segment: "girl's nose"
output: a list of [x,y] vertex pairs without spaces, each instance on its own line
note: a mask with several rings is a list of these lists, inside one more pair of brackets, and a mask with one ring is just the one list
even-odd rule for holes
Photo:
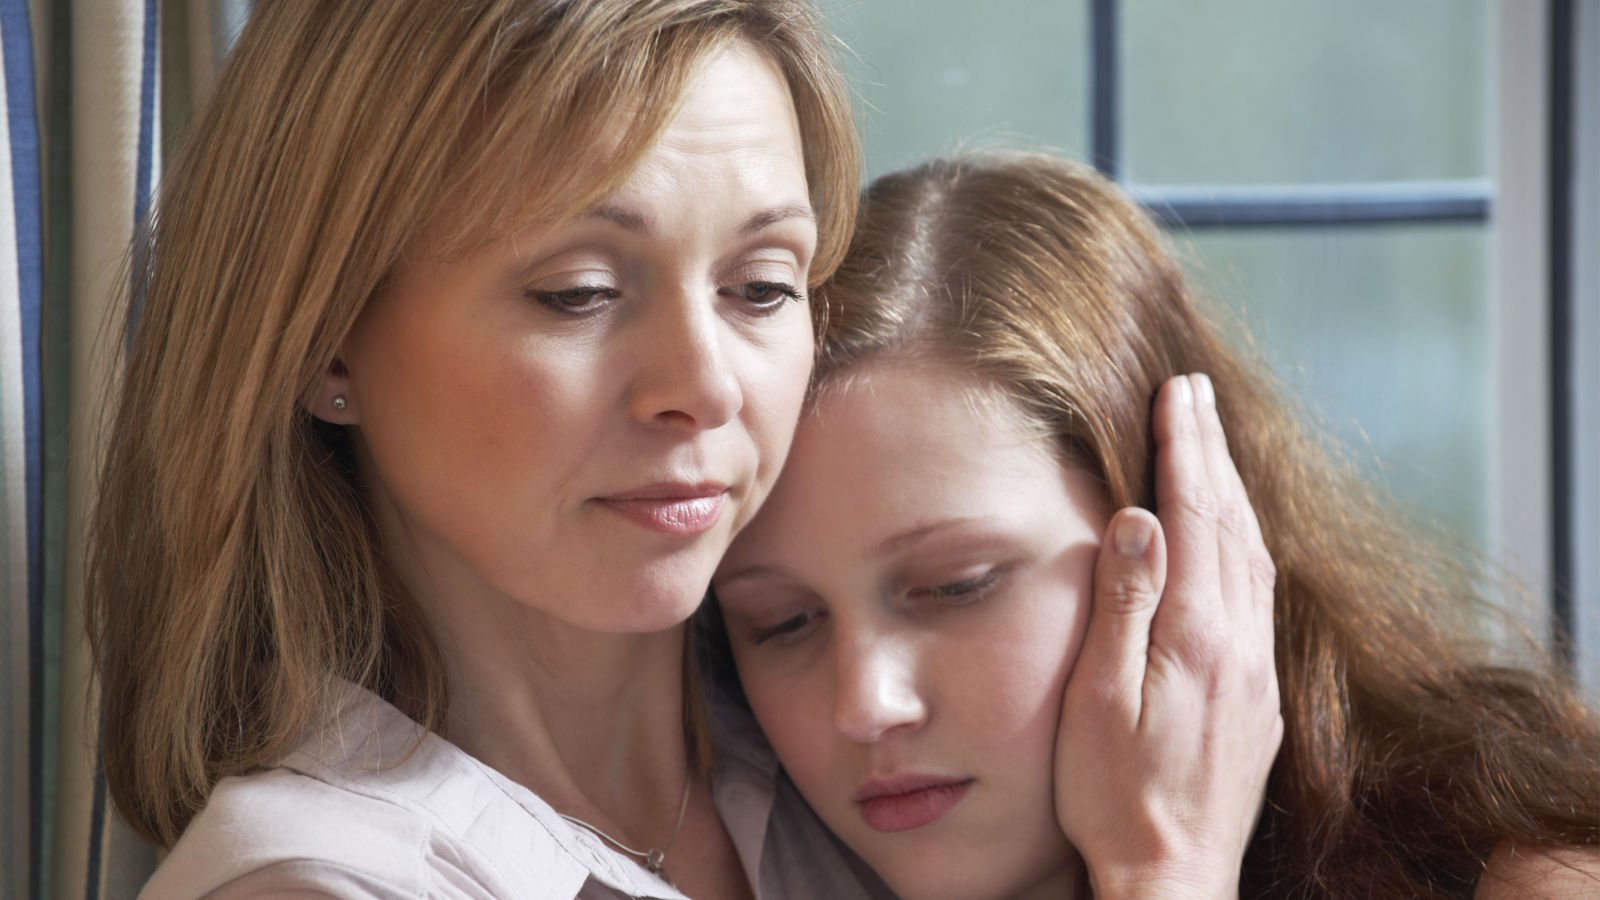
[[834,717],[837,730],[852,740],[864,743],[879,740],[893,733],[914,731],[926,721],[927,707],[917,681],[917,668],[913,654],[907,649],[881,639],[845,640],[837,642],[838,670]]

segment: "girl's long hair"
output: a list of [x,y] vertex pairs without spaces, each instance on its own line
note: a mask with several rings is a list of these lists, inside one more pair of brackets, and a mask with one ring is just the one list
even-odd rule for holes
[[812,278],[825,278],[843,255],[853,224],[860,160],[847,91],[806,0],[393,0],[319,3],[263,0],[165,177],[131,281],[139,317],[112,417],[87,559],[87,619],[102,695],[101,751],[112,798],[135,831],[165,846],[174,841],[219,779],[267,765],[300,735],[334,677],[369,687],[430,728],[443,721],[446,693],[438,652],[413,604],[389,581],[340,429],[315,423],[303,408],[365,304],[403,254],[465,252],[520,228],[578,212],[618,185],[668,120],[697,64],[716,48],[742,39],[769,55],[786,78],[797,112],[820,241]]
[[851,253],[822,293],[830,320],[816,377],[820,391],[867,359],[930,359],[976,373],[1009,396],[1074,459],[1100,477],[1113,504],[1154,507],[1150,410],[1155,391],[1168,376],[1197,371],[1211,375],[1232,451],[1278,570],[1275,615],[1277,665],[1286,724],[1285,742],[1269,781],[1265,811],[1243,862],[1243,895],[1267,897],[1469,897],[1493,848],[1600,844],[1600,736],[1595,717],[1552,663],[1519,668],[1497,666],[1470,626],[1492,607],[1482,593],[1492,574],[1450,545],[1426,538],[1342,460],[1282,397],[1261,366],[1227,344],[1197,307],[1155,227],[1138,208],[1091,169],[1032,154],[993,154],[935,161],[881,178],[867,188]]

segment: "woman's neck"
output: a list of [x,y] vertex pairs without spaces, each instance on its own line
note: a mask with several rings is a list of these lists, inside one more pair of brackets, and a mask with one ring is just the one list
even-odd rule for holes
[[[569,618],[497,588],[451,546],[405,516],[374,478],[369,492],[390,575],[419,607],[443,661],[449,704],[441,735],[479,760],[533,791],[555,810],[633,848],[670,848],[675,874],[689,867],[684,886],[709,899],[749,896],[737,855],[712,802],[709,782],[691,770],[685,726],[685,624],[645,633],[621,633],[580,626]],[[362,469],[372,470],[371,459],[362,457]]]
[[633,746],[646,746],[648,760],[661,760],[666,743],[683,744],[683,627],[646,635],[595,634],[545,619],[534,613],[475,635],[463,634],[462,622],[446,628],[444,652],[450,688],[449,737],[484,758],[508,753],[513,757],[539,759],[545,743],[576,775],[597,774],[608,784],[616,783],[616,768],[637,771],[636,760],[621,759]]
[[448,615],[430,615],[445,660],[449,691],[449,713],[444,736],[473,756],[534,791],[555,808],[613,834],[613,828],[648,844],[670,834],[689,768],[684,732],[683,660],[685,627],[649,634],[605,634],[580,629],[509,600],[452,605]]
[[684,625],[654,633],[605,633],[579,627],[493,586],[450,549],[419,540],[413,530],[390,520],[385,553],[394,578],[419,607],[443,659],[448,693],[448,711],[442,735],[466,752],[536,793],[553,807],[620,838],[625,835],[646,843],[667,838],[682,796],[689,764],[683,726]]
[[685,625],[651,634],[608,634],[577,628],[511,600],[466,602],[453,597],[446,617],[437,606],[427,612],[445,660],[450,697],[445,737],[472,755],[530,789],[557,810],[637,850],[666,848],[667,871],[690,896],[727,899],[751,896],[738,858],[714,806],[709,782],[691,770],[684,727],[684,675]]

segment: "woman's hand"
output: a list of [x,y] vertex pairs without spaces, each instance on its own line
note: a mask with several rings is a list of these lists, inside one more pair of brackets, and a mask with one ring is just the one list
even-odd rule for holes
[[1242,856],[1260,812],[1267,776],[1284,734],[1274,662],[1273,603],[1274,570],[1245,490],[1228,452],[1210,381],[1204,374],[1171,378],[1158,393],[1153,416],[1158,515],[1132,507],[1113,516],[1100,552],[1088,632],[1066,688],[1056,756],[1055,793],[1058,821],[1088,866],[1096,897],[1236,897]]

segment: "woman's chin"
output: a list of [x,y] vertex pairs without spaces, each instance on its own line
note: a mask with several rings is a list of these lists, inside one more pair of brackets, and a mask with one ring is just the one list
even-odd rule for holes
[[669,630],[686,622],[703,602],[718,558],[709,550],[641,559],[620,554],[604,559],[594,557],[575,561],[555,578],[547,562],[543,567],[527,566],[515,576],[498,581],[498,591],[518,604],[571,626],[593,632],[615,634],[645,634]]
[[587,616],[591,630],[621,634],[645,634],[663,631],[682,625],[695,613],[705,597],[711,574],[710,566],[701,566],[692,573],[671,575],[643,573],[630,584],[617,589],[604,610],[591,610],[595,615]]

